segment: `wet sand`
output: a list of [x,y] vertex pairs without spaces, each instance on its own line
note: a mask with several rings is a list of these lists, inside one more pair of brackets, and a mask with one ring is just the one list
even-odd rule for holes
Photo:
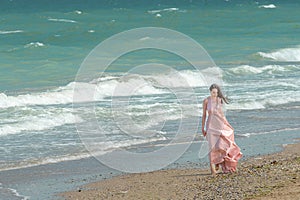
[[212,177],[209,170],[191,169],[178,169],[162,170],[146,173],[128,174],[97,182],[86,185],[77,190],[63,193],[58,195],[66,199],[90,200],[95,199],[126,199],[130,200],[139,199],[258,199],[262,200],[275,199],[300,199],[300,143],[285,146],[282,152],[263,156],[250,158],[240,163],[237,172],[232,174],[225,174],[219,173],[216,177]]

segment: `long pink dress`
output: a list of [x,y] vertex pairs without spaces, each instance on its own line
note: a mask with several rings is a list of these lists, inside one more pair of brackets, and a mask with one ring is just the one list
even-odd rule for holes
[[210,150],[209,156],[211,164],[220,164],[224,173],[232,172],[236,171],[237,163],[238,165],[238,160],[242,157],[242,153],[240,152],[240,148],[235,144],[234,139],[234,130],[225,117],[222,108],[221,98],[218,97],[216,101],[214,101],[208,96],[208,103],[207,107],[208,113],[208,118],[206,124],[207,139],[209,144]]

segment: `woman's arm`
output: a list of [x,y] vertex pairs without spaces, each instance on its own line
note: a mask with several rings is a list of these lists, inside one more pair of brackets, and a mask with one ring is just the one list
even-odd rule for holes
[[203,102],[203,107],[202,122],[202,132],[203,136],[206,136],[206,132],[204,128],[205,127],[206,115],[207,111],[206,113],[207,109],[207,104],[208,100],[206,99],[204,99]]

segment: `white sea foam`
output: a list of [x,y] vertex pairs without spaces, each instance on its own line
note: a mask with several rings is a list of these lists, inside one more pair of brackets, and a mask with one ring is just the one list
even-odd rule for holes
[[35,159],[23,161],[19,163],[14,163],[13,165],[7,166],[2,166],[2,168],[0,168],[0,171],[3,171],[17,169],[25,168],[42,165],[48,164],[57,163],[61,162],[66,161],[78,160],[91,157],[92,156],[88,153],[81,153],[83,154],[73,155],[69,155],[53,157],[44,158],[43,160],[35,160]]
[[28,196],[26,196],[19,194],[17,190],[12,188],[6,188],[8,189],[12,192],[14,196],[21,198],[23,200],[28,200],[31,198]]
[[[17,95],[8,95],[4,93],[0,93],[0,108],[41,105],[54,105],[87,102],[104,101],[107,97],[120,96],[126,96],[130,97],[144,95],[162,95],[174,93],[175,89],[205,87],[207,86],[207,80],[203,80],[203,76],[207,79],[207,77],[214,72],[217,75],[223,76],[222,71],[218,72],[210,71],[197,71],[186,70],[182,71],[178,71],[175,75],[171,73],[161,74],[144,75],[134,74],[124,75],[120,74],[116,75],[108,75],[95,79],[88,83],[78,82],[72,82],[65,86],[58,87],[58,88],[42,92],[35,92]],[[236,75],[248,75],[264,73],[272,74],[275,73],[284,73],[288,71],[298,71],[299,67],[295,65],[268,65],[261,67],[255,67],[246,65],[236,67],[226,70],[230,73]],[[253,102],[257,102],[256,99],[251,100],[251,95],[249,102],[241,103],[240,107],[264,108],[265,106],[264,102],[260,102],[253,106]],[[291,87],[297,87],[297,81],[281,81],[275,81],[272,85],[285,84],[292,84]],[[239,87],[245,87],[245,91],[249,86],[249,84],[242,86],[239,83]],[[251,89],[259,87],[256,82],[255,82]],[[74,98],[74,87],[76,90],[76,95]],[[286,103],[288,103],[289,98],[285,98]],[[288,90],[283,92],[287,95],[289,91]],[[259,103],[264,103],[260,105]]]
[[144,108],[140,110],[145,110],[140,112],[128,110],[123,113],[119,113],[123,110],[120,109],[118,113],[114,113],[114,119],[121,124],[118,126],[121,127],[129,132],[137,132],[142,133],[146,130],[153,127],[163,125],[166,121],[182,119],[184,117],[181,112],[181,110],[174,108],[163,108],[159,106],[159,107],[151,109],[146,114],[146,112],[145,108]]
[[171,7],[173,8],[168,8],[156,10],[152,10],[148,11],[148,13],[153,14],[157,14],[163,12],[168,12],[179,11],[179,8],[177,8]]
[[[230,104],[226,105],[226,109],[231,110],[249,110],[260,109],[264,109],[269,106],[274,106],[279,105],[296,102],[300,102],[300,94],[295,93],[295,91],[291,90],[287,91],[272,91],[272,93],[259,94],[258,92],[247,92],[244,94],[239,94],[239,96],[233,100]],[[284,98],[282,97],[285,96]]]
[[167,9],[163,9],[163,11],[178,11],[180,9],[178,8],[165,8]]
[[78,10],[76,10],[75,13],[80,15],[81,13],[82,15],[82,11]]
[[265,73],[272,74],[275,72],[284,72],[293,70],[298,68],[297,66],[289,65],[284,66],[280,65],[268,65],[261,67],[256,67],[248,65],[242,65],[240,66],[228,69],[228,71],[234,74],[239,75],[251,75]]
[[77,21],[68,19],[62,19],[52,18],[48,18],[48,21],[60,22],[73,23],[79,23]]
[[25,31],[21,30],[14,30],[12,31],[0,31],[0,34],[8,34],[21,33]]
[[40,47],[46,46],[42,43],[40,42],[32,42],[30,43],[25,45],[24,47],[27,48]]
[[[28,200],[31,198],[28,196],[26,196],[19,194],[17,190],[12,188],[4,188],[1,182],[0,185],[0,193],[4,192],[5,193],[1,195],[4,195],[4,198],[12,198],[12,196],[17,197],[19,199],[24,200]],[[8,193],[10,194],[7,194]]]
[[190,87],[194,87],[205,86],[205,80],[202,79],[202,73],[197,71],[184,70],[186,71],[179,71],[179,72],[175,74],[174,73],[155,75],[157,76],[145,76],[145,79],[149,81],[149,82],[153,82],[157,87],[168,88],[172,89],[173,88]]
[[262,70],[258,68],[251,66],[247,65],[244,65],[240,66],[229,69],[229,71],[234,73],[235,74],[257,74],[262,72]]
[[264,103],[262,102],[257,101],[253,100],[250,100],[246,102],[240,101],[242,102],[237,102],[231,103],[227,105],[226,104],[226,109],[231,110],[247,110],[260,109],[264,109],[265,107]]
[[[124,148],[129,147],[135,145],[143,144],[151,142],[166,140],[166,138],[160,134],[160,137],[151,138],[143,139],[132,139],[128,140],[120,141],[119,140],[115,141],[97,142],[92,144],[90,144],[95,146],[93,153],[93,156],[99,156],[111,152],[120,148]],[[13,165],[7,166],[1,166],[0,171],[3,171],[15,169],[25,168],[42,165],[67,161],[78,160],[91,157],[92,156],[90,153],[86,152],[87,153],[82,153],[75,155],[68,155],[60,156],[48,157],[44,158],[41,160],[33,159],[29,160],[25,160],[19,163],[14,163]]]
[[258,53],[261,57],[271,59],[277,61],[297,62],[300,61],[300,48],[298,47],[294,47],[296,48],[285,48],[281,49],[268,53],[262,52],[258,52]]
[[[288,78],[275,79],[270,79],[256,81],[258,80],[243,82],[239,82],[232,84],[226,86],[230,92],[229,98],[231,99],[231,103],[225,106],[228,110],[245,110],[264,109],[271,106],[283,105],[284,104],[300,102],[300,93],[296,92],[300,87],[299,80],[292,80]],[[243,90],[239,91],[236,90]]]
[[281,82],[281,80],[278,84],[278,86],[282,86],[292,88],[300,88],[300,84],[297,84],[297,82],[290,83],[286,82]]
[[76,116],[71,113],[60,113],[62,114],[50,113],[48,112],[46,113],[35,116],[24,116],[20,118],[16,119],[17,120],[13,123],[7,123],[3,125],[0,125],[0,136],[10,135],[11,134],[16,134],[20,133],[24,131],[39,131],[48,129],[68,124],[78,123],[83,121],[80,117]]
[[260,5],[259,8],[273,9],[277,8],[276,7],[274,4],[270,4],[268,5]]
[[[128,140],[120,141],[119,140],[115,141],[98,142],[90,145],[97,147],[95,148],[98,149],[100,148],[102,151],[107,153],[117,149],[120,148],[129,147],[135,145],[143,144],[151,142],[167,140],[168,139],[161,135],[159,136],[161,137],[150,138],[144,139],[136,138]],[[96,154],[100,155],[103,153],[95,152]]]
[[168,89],[177,88],[191,87],[195,87],[204,86],[205,82],[200,78],[202,74],[201,72],[187,70],[185,71],[180,71],[176,74],[172,73],[149,75],[130,74],[125,76],[116,77],[118,76],[112,77],[114,76],[103,77],[94,80],[90,83],[96,84],[96,99],[106,96],[114,96],[112,95],[123,96],[145,95],[171,93]]
[[[168,89],[163,88],[192,87],[203,86],[204,84],[203,80],[199,77],[202,73],[191,71],[182,71],[174,77],[173,74],[149,75],[150,76],[142,75],[111,76],[101,77],[88,83],[72,82],[65,86],[62,86],[56,89],[40,92],[16,95],[17,96],[11,96],[4,93],[0,93],[0,108],[33,105],[49,105],[66,104],[76,102],[98,101],[110,96],[123,96],[148,95],[170,93]],[[83,95],[77,95],[74,100],[74,87],[77,90],[75,91]],[[182,77],[179,81],[178,77]]]
[[162,94],[167,92],[163,90],[155,87],[149,82],[142,77],[135,75],[128,75],[130,76],[123,77],[118,80],[112,80],[104,82],[97,84],[97,89],[96,87],[97,94],[108,96],[128,96],[141,95],[158,94]]
[[31,93],[14,96],[8,96],[4,93],[0,93],[0,107],[3,108],[14,107],[18,106],[39,105],[45,105],[62,104],[71,103],[73,99],[73,89],[71,86],[67,85],[60,90],[54,91],[48,91],[37,93]]
[[300,130],[300,128],[281,128],[283,129],[278,129],[269,131],[259,132],[255,132],[240,134],[236,134],[237,136],[242,137],[249,137],[257,135],[262,135],[276,133],[286,131],[295,131]]
[[[0,93],[0,107],[4,108],[20,106],[37,105],[52,105],[63,104],[92,101],[102,100],[105,97],[114,95],[114,91],[117,86],[120,89],[117,95],[122,96],[132,95],[153,94],[160,94],[166,91],[156,88],[149,83],[142,79],[133,79],[135,78],[122,82],[115,80],[109,80],[96,83],[98,84],[86,83],[77,83],[73,82],[67,85],[68,86],[63,86],[55,90],[48,91],[36,93],[31,93],[14,96],[9,96],[4,93]],[[77,95],[75,99],[73,90],[76,86],[76,92],[83,95]],[[136,88],[137,85],[141,86],[132,92],[129,92],[132,87]]]
[[147,12],[151,14],[156,14],[162,11],[163,10],[151,10]]
[[139,39],[141,41],[143,41],[151,39],[150,37],[144,37]]

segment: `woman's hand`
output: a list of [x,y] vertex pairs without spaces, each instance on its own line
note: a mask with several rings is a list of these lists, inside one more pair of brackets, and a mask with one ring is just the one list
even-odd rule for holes
[[202,133],[204,137],[206,136],[207,132],[203,129],[202,128]]
[[203,101],[203,107],[202,122],[202,133],[204,137],[205,137],[207,133],[204,129],[206,121],[206,114],[207,110],[208,98],[205,98]]

